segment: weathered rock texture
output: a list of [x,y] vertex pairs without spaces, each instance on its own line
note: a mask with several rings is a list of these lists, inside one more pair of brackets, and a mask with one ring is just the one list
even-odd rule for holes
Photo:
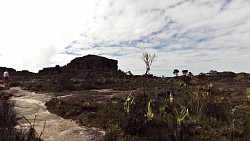
[[39,74],[61,74],[62,72],[62,68],[58,65],[54,66],[56,67],[44,68],[41,70],[39,70]]
[[117,60],[109,59],[104,57],[93,55],[89,55],[85,56],[73,59],[70,63],[65,66],[66,69],[72,69],[76,70],[89,69],[93,70],[108,71],[116,71],[118,68],[118,62]]
[[[28,119],[34,119],[34,116],[37,115],[35,127],[34,127],[38,134],[43,133],[41,137],[44,141],[102,141],[105,131],[95,128],[89,128],[82,126],[80,126],[73,121],[72,120],[64,119],[56,115],[49,112],[46,107],[45,103],[51,99],[51,94],[48,93],[44,94],[38,94],[33,92],[25,91],[18,87],[14,87],[7,91],[9,93],[13,95],[13,96],[10,100],[14,102],[16,111],[17,111],[17,116],[20,117],[24,116]],[[24,118],[19,118],[18,123],[20,124],[16,128],[20,127],[29,128],[30,126]],[[46,126],[44,126],[46,120]],[[43,130],[44,127],[44,132]]]
[[39,71],[39,74],[58,74],[65,73],[73,71],[86,70],[105,71],[117,71],[118,67],[118,61],[116,60],[110,59],[103,57],[95,55],[86,55],[88,56],[79,57],[74,59],[69,63],[66,65],[62,67],[61,67],[58,65],[54,67],[48,68],[44,68],[44,69]]
[[31,72],[27,71],[29,70],[16,71],[15,69],[11,68],[4,67],[0,67],[0,73],[2,73],[2,74],[7,70],[9,72],[10,76],[15,75],[20,75],[25,76],[32,75],[35,73]]

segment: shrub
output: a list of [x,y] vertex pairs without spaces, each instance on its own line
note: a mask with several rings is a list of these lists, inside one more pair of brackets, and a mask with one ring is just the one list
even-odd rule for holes
[[104,140],[107,141],[116,141],[117,140],[117,136],[119,133],[119,127],[116,125],[111,125],[111,126],[107,128],[107,131],[104,137]]
[[9,103],[5,100],[4,100],[0,102],[0,140],[6,141],[9,140],[14,140],[15,138],[14,132],[14,128],[17,123],[16,119],[15,121],[16,115],[16,114],[13,107],[13,104]]
[[245,78],[245,76],[240,74],[237,74],[235,78],[234,79],[239,82],[243,81]]

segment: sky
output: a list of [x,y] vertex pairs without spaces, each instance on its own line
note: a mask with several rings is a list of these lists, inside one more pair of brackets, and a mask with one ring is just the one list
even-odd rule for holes
[[98,55],[118,60],[118,68],[124,71],[130,71],[134,74],[141,74],[145,72],[145,65],[141,58],[143,52],[148,52],[157,56],[151,67],[150,73],[159,76],[173,76],[173,70],[176,69],[182,70],[186,69],[195,74],[212,70],[223,71],[246,72],[250,72],[250,5],[250,0],[21,0],[0,0],[0,67],[12,67],[17,70],[28,70],[33,72],[37,72],[45,67],[52,67],[56,65],[64,66],[72,60],[72,59],[90,54]]

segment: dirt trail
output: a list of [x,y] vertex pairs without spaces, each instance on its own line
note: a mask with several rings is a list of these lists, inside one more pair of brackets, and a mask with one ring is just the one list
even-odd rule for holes
[[[50,113],[47,109],[45,105],[45,102],[51,99],[51,94],[38,94],[31,92],[20,89],[22,88],[16,87],[17,88],[12,88],[9,90],[13,95],[14,96],[10,99],[15,102],[15,108],[18,114],[19,117],[24,116],[31,121],[32,125],[35,114],[37,115],[37,119],[35,124],[35,128],[39,135],[42,132],[44,124],[45,119],[46,121],[46,125],[45,130],[41,138],[45,140],[43,141],[64,141],[62,140],[69,141],[99,141],[103,140],[103,136],[105,133],[104,131],[99,129],[93,128],[89,128],[81,126],[79,126],[73,121],[64,119],[54,114]],[[27,121],[23,119],[19,120],[20,125],[24,127],[28,127],[29,125]]]

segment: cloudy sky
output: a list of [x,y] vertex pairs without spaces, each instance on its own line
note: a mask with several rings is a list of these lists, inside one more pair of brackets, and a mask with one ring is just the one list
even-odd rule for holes
[[118,60],[119,69],[126,71],[131,71],[135,74],[142,74],[145,70],[145,66],[143,62],[140,58],[143,52],[155,53],[157,57],[151,68],[151,73],[158,75],[171,76],[174,69],[182,70],[187,69],[196,74],[212,70],[223,71],[250,72],[250,0],[0,0],[0,66],[5,67],[11,67],[17,70],[28,70],[36,72],[44,67],[51,67],[57,64],[64,65],[70,62],[73,58],[91,54],[99,55]]

